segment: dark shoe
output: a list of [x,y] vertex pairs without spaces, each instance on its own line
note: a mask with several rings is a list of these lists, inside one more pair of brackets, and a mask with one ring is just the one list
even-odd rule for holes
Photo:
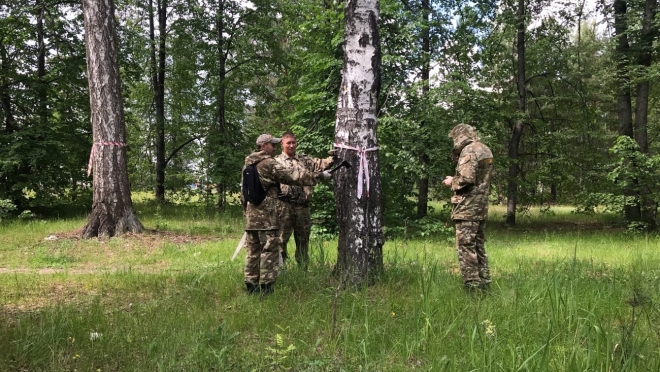
[[257,284],[250,283],[246,282],[246,287],[247,293],[251,295],[254,294],[259,294],[260,290],[260,286]]
[[466,281],[464,284],[464,289],[468,292],[473,293],[478,292],[481,290],[480,286],[480,282],[476,281]]
[[274,292],[274,282],[270,283],[260,284],[260,290],[262,294],[262,295],[266,295],[271,294]]

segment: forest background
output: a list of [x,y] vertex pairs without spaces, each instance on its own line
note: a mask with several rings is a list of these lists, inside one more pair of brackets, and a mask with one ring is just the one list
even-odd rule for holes
[[[92,204],[92,181],[87,174],[92,144],[81,4],[54,0],[14,1],[0,5],[0,251],[0,370],[95,371],[154,370],[342,371],[365,370],[615,371],[660,370],[658,239],[637,231],[655,229],[658,189],[657,1],[572,2],[512,1],[380,1],[381,88],[378,103],[379,168],[385,200],[384,270],[375,285],[345,291],[333,273],[336,225],[332,185],[317,186],[313,208],[315,225],[309,272],[291,265],[280,276],[273,296],[245,296],[241,262],[228,260],[245,227],[236,200],[243,157],[253,149],[257,134],[291,129],[299,136],[300,150],[318,157],[331,150],[343,53],[343,3],[338,1],[116,1],[116,21],[127,133],[128,175],[137,212],[146,229],[144,233],[82,240],[80,230]],[[449,193],[438,184],[452,171],[448,130],[460,121],[475,125],[495,154],[496,172],[492,188],[488,248],[495,281],[487,295],[463,292],[446,206]]]
[[[496,165],[491,202],[507,204],[506,223],[515,225],[515,216],[539,204],[547,212],[556,203],[574,205],[577,212],[593,213],[598,205],[624,215],[631,228],[654,228],[658,194],[658,87],[656,0],[606,3],[527,1],[430,1],[385,0],[380,3],[382,78],[378,109],[378,140],[387,229],[393,232],[412,225],[424,233],[444,228],[444,224],[428,203],[433,200],[447,200],[448,192],[439,186],[443,177],[454,172],[448,155],[452,145],[446,135],[457,122],[474,124],[495,155]],[[343,53],[343,1],[191,1],[165,0],[142,2],[116,1],[116,17],[127,134],[128,168],[132,191],[154,191],[157,201],[196,200],[211,214],[234,204],[244,156],[254,148],[254,138],[265,131],[278,135],[289,129],[298,134],[300,152],[319,157],[331,149]],[[0,210],[5,216],[21,214],[25,217],[88,211],[91,205],[91,181],[86,172],[92,142],[81,9],[77,1],[19,0],[0,6],[0,94],[2,118],[0,164]],[[313,208],[317,234],[336,233],[332,192],[328,186],[318,186]]]

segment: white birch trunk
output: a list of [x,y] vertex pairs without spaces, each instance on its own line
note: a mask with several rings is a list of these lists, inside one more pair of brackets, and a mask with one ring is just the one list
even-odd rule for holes
[[[345,37],[343,70],[336,117],[335,141],[338,146],[338,157],[349,161],[353,167],[334,172],[335,198],[337,207],[339,227],[338,257],[335,272],[345,283],[357,285],[368,284],[383,267],[382,250],[384,235],[382,231],[383,205],[378,156],[376,131],[377,127],[377,99],[380,87],[380,69],[381,61],[378,30],[379,8],[379,0],[347,0],[345,7]],[[354,149],[375,149],[364,153],[364,161],[361,162],[361,152]],[[362,196],[358,194],[360,180],[362,185]],[[363,170],[363,178],[358,178],[361,165]]]

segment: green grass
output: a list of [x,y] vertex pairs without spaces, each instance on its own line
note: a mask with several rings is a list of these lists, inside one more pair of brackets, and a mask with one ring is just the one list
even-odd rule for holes
[[[516,229],[506,228],[501,221],[501,207],[491,208],[487,246],[495,283],[487,295],[475,295],[463,292],[453,243],[442,236],[425,240],[393,239],[383,247],[386,269],[375,285],[358,291],[339,291],[331,273],[336,255],[336,241],[311,241],[312,265],[307,273],[289,266],[278,279],[275,294],[262,299],[244,294],[242,270],[243,260],[229,261],[241,233],[240,210],[210,219],[203,211],[186,205],[160,208],[148,203],[136,205],[148,233],[105,240],[80,240],[74,232],[84,226],[85,219],[0,223],[0,371],[497,371],[660,371],[660,243],[655,235],[634,235],[616,226],[613,216],[577,216],[567,208],[556,208],[555,215],[533,213],[520,219]],[[58,240],[43,240],[53,234]]]

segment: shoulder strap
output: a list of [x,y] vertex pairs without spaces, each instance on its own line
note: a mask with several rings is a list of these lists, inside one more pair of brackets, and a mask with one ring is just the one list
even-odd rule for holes
[[[250,164],[254,166],[256,171],[258,176],[258,169],[256,168],[257,164],[266,159],[267,158],[264,158],[259,160],[254,163]],[[273,185],[272,185],[265,189],[266,193],[268,193],[268,192]],[[278,192],[281,184],[277,183],[276,184],[278,188]]]

